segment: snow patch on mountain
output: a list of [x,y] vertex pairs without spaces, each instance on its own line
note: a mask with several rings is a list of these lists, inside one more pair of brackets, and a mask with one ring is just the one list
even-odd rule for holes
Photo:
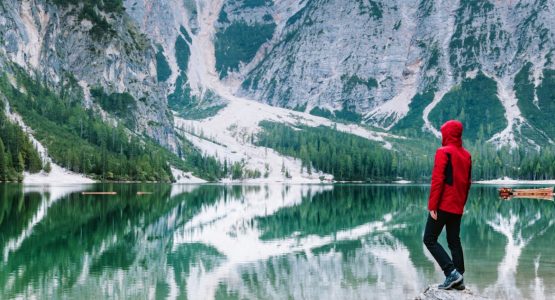
[[289,181],[296,182],[319,182],[320,175],[330,180],[332,176],[318,172],[314,172],[310,175],[302,171],[300,160],[281,155],[271,149],[254,145],[253,138],[260,130],[259,123],[265,120],[287,124],[291,126],[304,125],[313,127],[326,126],[347,133],[352,134],[381,143],[388,149],[392,149],[392,145],[386,138],[401,139],[401,137],[387,133],[375,132],[354,124],[347,124],[335,123],[327,119],[307,114],[235,97],[225,93],[229,101],[227,105],[214,116],[203,120],[187,120],[174,116],[176,129],[203,152],[220,159],[235,162],[244,161],[249,169],[258,170],[264,173],[267,169],[270,175],[264,181],[281,181],[285,180],[281,170],[284,165],[292,177]]
[[522,134],[522,129],[524,126],[538,132],[550,144],[554,143],[543,130],[532,126],[524,117],[518,105],[518,99],[516,96],[514,88],[514,76],[506,76],[502,78],[487,74],[487,75],[492,77],[497,83],[497,95],[505,110],[504,116],[507,121],[507,127],[500,132],[496,133],[488,142],[493,143],[498,149],[504,146],[508,146],[512,149],[515,149],[522,145],[523,140],[538,151],[541,149],[541,146],[535,141]]
[[32,129],[26,125],[18,114],[10,110],[9,104],[7,106],[7,117],[13,122],[19,125],[28,136],[35,147],[41,158],[43,164],[50,163],[51,167],[51,171],[48,173],[44,171],[40,171],[39,173],[32,174],[28,172],[24,172],[23,184],[81,184],[94,183],[94,180],[85,176],[66,169],[56,164],[48,154],[47,150],[33,135]]
[[171,170],[173,177],[176,179],[175,183],[182,183],[193,184],[206,183],[207,181],[203,179],[197,177],[192,174],[192,172],[185,172],[179,169],[172,167],[171,166]]
[[515,136],[516,134],[520,134],[522,125],[526,122],[517,104],[518,101],[511,83],[515,81],[511,78],[501,79],[493,77],[497,84],[497,95],[505,110],[505,118],[507,121],[507,127],[500,132],[497,133],[488,141],[494,144],[499,148],[507,144],[511,148],[518,148],[517,138]]
[[431,103],[427,106],[425,108],[423,112],[424,127],[423,129],[428,131],[438,138],[442,137],[440,131],[436,129],[430,121],[429,119],[429,115],[430,113],[437,105],[449,91],[451,87],[446,86],[443,88],[435,94],[433,99]]
[[48,174],[44,171],[38,172],[40,173],[31,174],[27,172],[24,172],[24,176],[23,183],[27,184],[85,184],[94,183],[95,181],[81,174],[70,171],[54,163],[51,163],[51,170]]
[[[216,132],[217,136],[212,138],[203,138],[183,131],[183,135],[191,142],[202,152],[206,154],[231,163],[237,162],[244,164],[244,169],[260,171],[263,176],[259,178],[249,179],[242,179],[241,182],[256,183],[282,182],[293,183],[318,183],[322,182],[321,176],[326,181],[331,181],[333,176],[314,170],[311,175],[301,169],[301,161],[294,158],[281,155],[272,149],[257,146],[244,142],[249,139],[248,135],[240,135],[232,136],[240,133],[236,131],[230,131],[228,135],[221,135],[219,128]],[[221,181],[229,183],[235,181],[229,178],[225,178]],[[282,169],[286,170],[290,177],[286,177]],[[178,121],[188,121],[186,120],[178,119]]]
[[550,54],[544,53],[546,54],[543,54],[539,57],[531,57],[530,59],[530,63],[532,63],[532,81],[534,85],[534,96],[533,103],[539,110],[540,108],[539,103],[539,99],[537,93],[537,88],[541,85],[543,78],[543,73],[544,69],[547,64],[547,62],[546,57]]

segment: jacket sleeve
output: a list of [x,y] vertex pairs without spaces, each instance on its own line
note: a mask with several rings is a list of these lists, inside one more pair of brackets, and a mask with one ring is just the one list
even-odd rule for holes
[[[470,162],[469,169],[468,180],[467,193],[467,197],[468,199],[468,194],[472,181],[472,157],[470,157]],[[465,202],[466,204],[466,200],[465,198]]]
[[430,193],[428,203],[428,210],[430,211],[438,209],[440,200],[443,192],[444,186],[445,175],[444,171],[447,163],[447,156],[443,149],[438,149],[435,154],[434,165],[432,173],[432,177]]

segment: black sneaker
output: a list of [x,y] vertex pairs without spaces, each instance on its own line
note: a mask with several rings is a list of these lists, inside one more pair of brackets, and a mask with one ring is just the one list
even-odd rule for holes
[[453,284],[453,289],[458,290],[465,290],[464,279],[462,280],[458,283],[454,285]]
[[463,277],[456,269],[452,271],[450,275],[447,276],[443,284],[441,284],[437,287],[440,289],[449,289],[453,287],[455,285],[459,283],[463,280]]

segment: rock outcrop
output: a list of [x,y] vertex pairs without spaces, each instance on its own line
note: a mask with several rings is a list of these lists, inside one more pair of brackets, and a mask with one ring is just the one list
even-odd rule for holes
[[[148,37],[140,31],[133,20],[127,14],[123,6],[103,4],[90,5],[88,1],[19,0],[5,0],[0,3],[0,55],[21,68],[32,76],[38,78],[55,91],[67,91],[70,86],[83,101],[83,105],[88,106],[95,105],[90,93],[91,89],[101,89],[105,94],[124,93],[131,95],[134,100],[133,108],[126,117],[130,128],[140,134],[144,133],[166,146],[171,146],[174,140],[171,116],[168,112],[164,87],[158,82],[154,47]],[[4,64],[0,67],[2,72],[9,72],[9,67]],[[105,3],[117,3],[116,0]]]
[[489,299],[478,295],[476,295],[471,291],[467,289],[461,291],[455,290],[441,290],[436,287],[438,286],[429,286],[425,291],[415,298],[415,300],[484,300]]

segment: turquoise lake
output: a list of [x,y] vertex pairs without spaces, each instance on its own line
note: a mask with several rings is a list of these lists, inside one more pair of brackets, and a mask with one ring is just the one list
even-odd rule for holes
[[[109,184],[54,186],[25,186],[17,184],[1,184],[0,189],[0,246],[2,257],[0,265],[1,299],[355,299],[412,299],[429,285],[441,282],[443,275],[422,243],[428,192],[428,185],[201,185]],[[461,236],[466,262],[465,283],[475,293],[496,299],[551,298],[555,293],[554,202],[530,199],[499,200],[496,186],[473,186],[462,223]],[[88,191],[115,191],[118,195],[82,195]],[[138,191],[152,194],[137,195]],[[444,234],[440,240],[446,244]]]

